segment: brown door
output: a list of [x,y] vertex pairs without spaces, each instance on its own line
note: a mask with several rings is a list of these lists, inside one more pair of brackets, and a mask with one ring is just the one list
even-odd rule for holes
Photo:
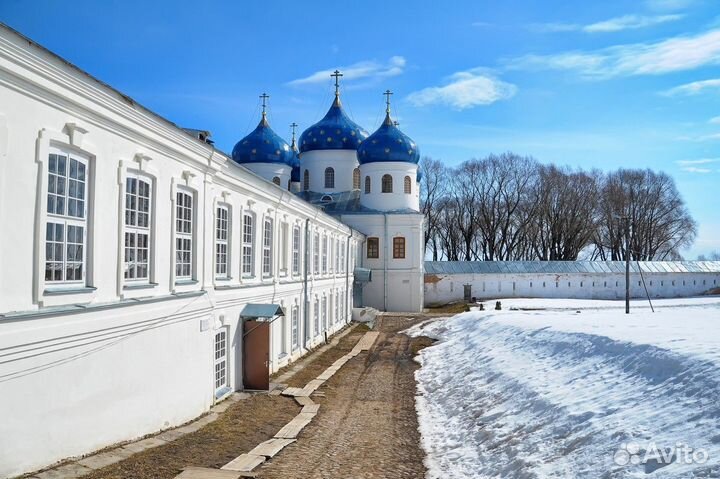
[[244,388],[250,390],[269,390],[269,342],[270,322],[245,320],[244,323],[243,358],[243,378]]

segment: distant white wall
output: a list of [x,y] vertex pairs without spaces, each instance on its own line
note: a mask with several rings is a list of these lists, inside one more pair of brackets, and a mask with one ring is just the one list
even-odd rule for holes
[[[300,154],[301,170],[301,188],[304,187],[304,179],[305,171],[309,171],[310,185],[310,191],[324,193],[333,193],[349,191],[353,190],[353,170],[358,167],[357,153],[356,150],[314,150]],[[325,172],[326,168],[333,168],[334,172],[334,188],[325,188]]]
[[[479,299],[524,298],[614,299],[621,299],[625,297],[625,274],[610,273],[584,274],[425,274],[425,305],[441,304],[464,299],[464,285],[470,285],[471,296]],[[720,274],[712,273],[644,273],[645,281],[651,298],[661,298],[684,297],[700,295],[720,285]],[[631,297],[636,298],[646,297],[639,273],[630,273]]]
[[275,177],[278,177],[280,181],[279,185],[287,190],[290,183],[291,166],[273,163],[249,163],[243,165],[248,169],[268,181],[272,182]]
[[[402,162],[374,162],[360,165],[361,179],[360,202],[365,207],[381,211],[387,211],[405,209],[419,211],[419,188],[416,180],[417,172],[417,164]],[[387,174],[392,177],[392,193],[382,193],[382,177]],[[411,185],[410,193],[404,193],[404,178],[409,176]],[[366,178],[370,178],[370,193],[366,193],[365,184]]]

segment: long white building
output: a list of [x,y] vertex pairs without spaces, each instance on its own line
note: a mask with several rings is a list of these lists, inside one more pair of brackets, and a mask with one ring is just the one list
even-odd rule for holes
[[423,306],[422,271],[422,216],[418,213],[417,148],[387,117],[360,161],[357,150],[368,135],[345,116],[338,92],[328,115],[302,135],[298,151],[273,132],[264,113],[257,128],[240,141],[229,156],[206,142],[207,133],[183,130],[9,28],[0,27],[0,289],[0,477],[9,477],[186,422],[208,410],[216,401],[234,390],[263,387],[263,378],[306,353],[349,322],[354,306],[373,306],[380,309],[419,311]]

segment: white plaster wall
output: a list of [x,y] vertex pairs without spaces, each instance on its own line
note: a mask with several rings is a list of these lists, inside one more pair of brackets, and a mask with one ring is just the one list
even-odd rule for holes
[[[359,166],[356,150],[314,150],[300,154],[301,170],[301,189],[303,186],[304,172],[308,169],[310,176],[310,191],[325,193],[333,193],[349,191],[353,190],[353,170]],[[325,188],[325,168],[332,167],[335,173],[335,188]]]
[[242,165],[259,176],[271,182],[275,176],[280,178],[280,186],[288,189],[291,171],[291,167],[287,165],[272,163],[250,163]]
[[[375,162],[366,164],[360,165],[361,177],[361,190],[360,201],[363,206],[373,209],[384,211],[407,209],[419,211],[419,190],[416,179],[417,173],[417,165],[404,162]],[[386,174],[390,174],[393,179],[393,193],[382,193],[382,177]],[[404,193],[404,176],[410,176],[412,186],[410,194]],[[365,177],[370,177],[371,183],[371,193],[365,193]]]
[[[423,285],[423,245],[424,219],[421,214],[355,214],[342,216],[342,221],[364,234],[366,238],[379,237],[380,249],[378,258],[367,258],[366,244],[363,245],[361,256],[361,266],[372,270],[372,281],[363,285],[363,306],[370,306],[384,311],[411,312],[422,311],[424,306]],[[393,241],[394,237],[404,237],[406,241],[406,255],[404,259],[393,258]],[[384,272],[388,271],[386,283]]]
[[[300,357],[324,338],[313,330],[311,342],[303,342],[303,269],[296,275],[281,265],[282,249],[291,259],[292,227],[310,227],[360,246],[364,236],[290,194],[285,187],[277,187],[233,163],[230,159],[57,58],[0,26],[0,217],[4,222],[0,239],[0,351],[0,410],[8,412],[0,422],[0,477],[8,477],[44,467],[56,461],[178,425],[206,411],[214,402],[213,338],[216,328],[227,328],[231,342],[228,359],[231,389],[242,389],[242,357],[239,315],[246,303],[274,303],[288,308],[286,339],[291,338],[289,305],[300,305],[299,347],[281,357],[282,321],[272,324],[271,371]],[[51,296],[43,279],[46,173],[47,153],[52,145],[91,157],[89,194],[86,292]],[[151,284],[140,290],[128,289],[122,273],[123,197],[124,176],[136,169],[153,177],[153,227],[151,233]],[[177,187],[191,188],[195,201],[195,253],[193,283],[179,284],[174,280],[174,200]],[[214,211],[220,202],[230,207],[229,276],[216,279],[214,272]],[[240,273],[241,218],[247,210],[256,216],[254,260],[257,274],[244,278]],[[352,266],[309,277],[308,295],[352,290]],[[264,218],[274,219],[273,273],[265,278],[261,273],[260,227]],[[282,242],[281,224],[288,223],[289,241]],[[344,325],[333,321],[328,328],[330,334]],[[342,305],[349,312],[352,303]]]
[[[427,305],[439,304],[463,300],[464,296],[464,285],[471,285],[472,296],[483,299],[519,298],[621,299],[625,297],[625,274],[601,274],[463,274],[441,275],[429,274],[425,276],[425,301]],[[720,274],[706,273],[645,273],[645,281],[651,298],[662,298],[685,297],[700,295],[720,285]],[[639,274],[630,274],[631,296],[635,298],[644,298],[646,294]]]

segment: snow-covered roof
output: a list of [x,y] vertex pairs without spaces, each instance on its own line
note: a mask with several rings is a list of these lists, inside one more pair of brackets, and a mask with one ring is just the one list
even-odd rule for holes
[[[508,274],[526,274],[543,273],[547,274],[582,273],[623,273],[625,269],[625,261],[426,261],[424,264],[425,272],[431,274],[491,274],[495,273]],[[720,273],[720,261],[644,261],[630,263],[631,272],[638,273],[640,267],[643,272],[654,273]]]

